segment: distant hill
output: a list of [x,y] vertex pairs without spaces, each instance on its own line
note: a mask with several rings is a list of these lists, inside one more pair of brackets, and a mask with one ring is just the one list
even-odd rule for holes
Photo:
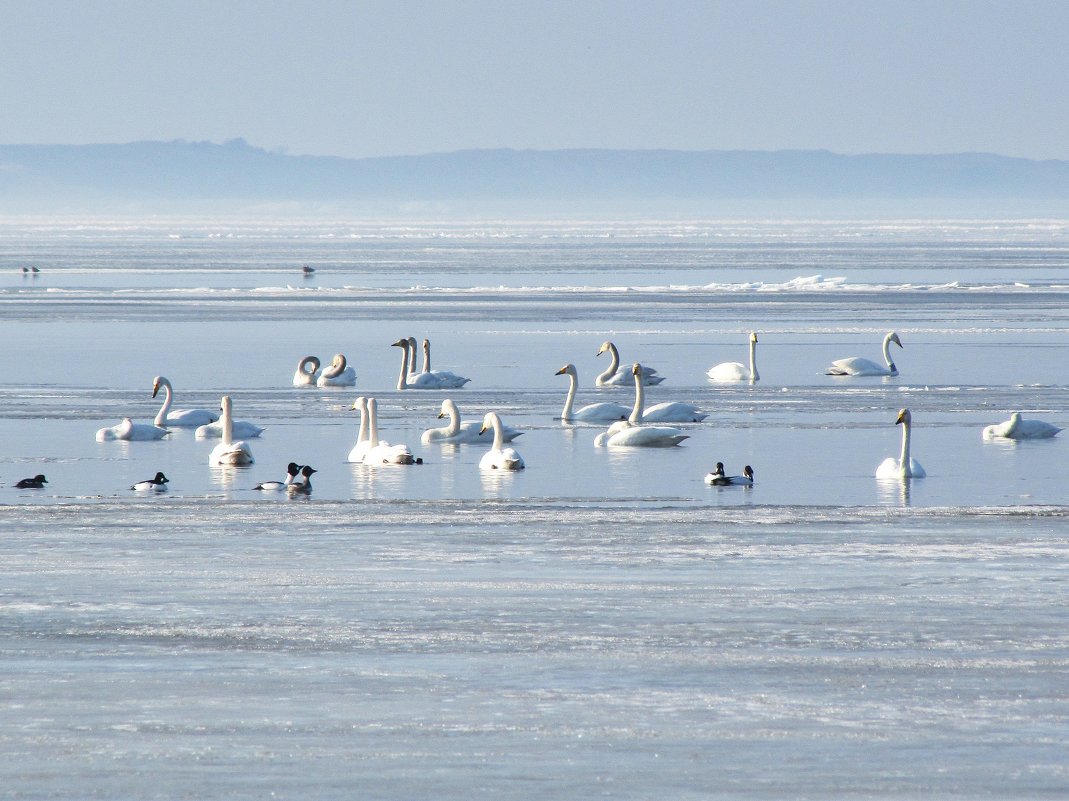
[[421,212],[544,213],[595,211],[702,213],[748,209],[783,210],[885,208],[901,213],[939,207],[949,212],[977,208],[1069,214],[1069,161],[1039,161],[975,153],[944,155],[841,155],[825,151],[523,150],[476,150],[426,155],[355,159],[287,155],[252,147],[242,139],[220,144],[184,141],[75,146],[55,145],[0,145],[0,213],[177,212],[253,209],[354,210],[372,213]]

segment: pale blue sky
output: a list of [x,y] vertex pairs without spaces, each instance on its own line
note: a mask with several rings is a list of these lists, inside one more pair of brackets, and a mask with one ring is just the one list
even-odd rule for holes
[[238,137],[270,150],[355,157],[501,147],[528,148],[828,149],[843,153],[983,151],[1034,158],[1069,158],[1069,1],[765,2],[654,2],[459,0],[414,3],[403,0],[261,2],[222,0],[56,2],[52,0],[0,0],[0,143],[86,143],[176,139],[221,141]]

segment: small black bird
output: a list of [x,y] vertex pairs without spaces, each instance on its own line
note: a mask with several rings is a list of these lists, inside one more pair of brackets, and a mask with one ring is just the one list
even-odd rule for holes
[[140,481],[131,486],[131,489],[140,491],[144,490],[167,491],[166,485],[169,481],[163,472],[158,472],[153,479]]
[[310,476],[318,471],[307,465],[301,468],[300,475],[293,480],[286,488],[289,494],[309,494],[312,489]]
[[44,484],[48,483],[46,478],[43,474],[39,474],[31,478],[25,478],[19,481],[15,486],[18,488],[43,488]]

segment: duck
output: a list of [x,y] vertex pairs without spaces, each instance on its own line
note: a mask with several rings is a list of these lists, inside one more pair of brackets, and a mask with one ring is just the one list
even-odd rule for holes
[[754,474],[751,465],[746,465],[743,469],[743,475],[726,476],[724,472],[724,466],[722,462],[717,462],[715,469],[705,476],[705,483],[716,486],[753,486],[754,482]]
[[167,491],[167,484],[169,481],[163,472],[157,472],[154,478],[137,482],[131,486],[131,490],[142,491],[153,491],[160,492]]
[[317,387],[346,387],[355,385],[357,377],[354,368],[348,365],[346,358],[343,354],[337,352],[332,359],[331,364],[323,368],[316,381]]
[[893,343],[902,348],[901,340],[896,332],[892,331],[887,333],[883,340],[882,351],[885,365],[881,365],[871,360],[861,357],[851,357],[835,360],[826,371],[826,375],[841,376],[898,376],[898,370],[890,355],[890,344]]
[[286,488],[289,495],[303,494],[310,494],[312,489],[311,479],[311,475],[319,471],[307,465],[301,468],[299,477],[295,478]]
[[569,375],[569,388],[560,418],[563,423],[568,423],[576,421],[585,422],[608,422],[627,419],[631,410],[621,404],[607,402],[590,404],[579,409],[572,411],[578,386],[577,369],[574,364],[568,363],[559,369],[554,375]]
[[291,383],[296,387],[315,386],[319,375],[321,363],[318,357],[312,355],[301,357]]
[[635,363],[632,367],[631,371],[635,385],[636,396],[634,406],[630,413],[628,420],[634,425],[649,422],[700,422],[708,416],[694,405],[686,402],[663,402],[645,409],[644,396],[645,374],[641,364]]
[[224,395],[221,399],[220,407],[221,411],[221,418],[218,424],[221,428],[220,441],[212,450],[207,461],[211,465],[242,466],[252,464],[254,460],[250,447],[246,441],[234,439],[232,412],[232,401],[229,395]]
[[[414,343],[414,337],[411,341],[407,338],[401,338],[390,346],[402,348],[402,363],[396,389],[401,390],[411,389],[430,390],[443,389],[436,377],[429,373],[409,373],[410,357],[410,351]],[[414,349],[411,355],[411,364],[415,363]]]
[[926,477],[926,472],[921,464],[911,456],[911,429],[912,417],[909,408],[902,408],[896,419],[896,425],[900,424],[903,426],[900,458],[888,457],[877,467],[875,474],[877,478],[884,479],[922,478]]
[[708,370],[707,375],[710,380],[717,382],[746,382],[755,383],[761,379],[756,366],[756,348],[758,341],[757,332],[751,332],[749,336],[749,368],[738,362],[726,362],[718,364]]
[[982,435],[984,439],[992,439],[1001,438],[1018,440],[1051,438],[1058,434],[1062,429],[1050,423],[1040,420],[1022,418],[1021,413],[1015,411],[1011,415],[1009,420],[998,424],[986,426],[983,430]]
[[163,403],[154,420],[154,424],[159,427],[195,427],[215,422],[218,418],[218,414],[208,409],[189,409],[171,410],[173,398],[172,385],[168,378],[161,376],[156,376],[153,380],[152,396],[154,399],[162,388],[165,394]]
[[[630,370],[620,368],[620,359],[618,349],[612,341],[604,341],[595,355],[599,356],[606,352],[610,353],[610,363],[607,369],[596,377],[595,385],[599,387],[625,385],[633,380]],[[647,385],[655,385],[664,381],[664,377],[657,375],[657,369],[649,367],[643,367],[643,382]]]
[[483,470],[508,470],[513,471],[525,469],[525,463],[522,457],[513,447],[504,447],[503,425],[499,415],[492,411],[485,414],[479,434],[489,430],[493,430],[493,442],[490,449],[480,458],[479,468]]
[[30,488],[37,489],[44,488],[45,483],[48,483],[46,477],[42,474],[35,475],[37,476],[21,479],[15,485],[16,488],[25,489]]
[[130,417],[124,417],[118,425],[111,427],[98,429],[95,436],[97,441],[146,441],[159,440],[171,433],[168,429],[152,424],[134,423]]
[[285,479],[281,481],[272,481],[262,482],[253,487],[254,490],[271,491],[275,491],[284,489],[293,483],[296,477],[299,473],[302,467],[294,462],[290,462],[287,467],[287,474]]
[[[438,419],[449,417],[450,422],[447,426],[425,430],[421,436],[421,443],[426,444],[458,444],[482,442],[491,442],[493,435],[491,431],[483,431],[480,422],[472,421],[461,422],[461,415],[457,404],[450,398],[442,401]],[[509,426],[502,424],[503,438],[505,442],[511,442],[524,433]]]

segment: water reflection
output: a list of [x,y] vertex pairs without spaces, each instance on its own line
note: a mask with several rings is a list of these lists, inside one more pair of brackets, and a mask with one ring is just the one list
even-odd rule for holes
[[912,480],[907,478],[877,478],[877,485],[879,502],[884,505],[897,505],[908,508],[911,504],[911,488]]

